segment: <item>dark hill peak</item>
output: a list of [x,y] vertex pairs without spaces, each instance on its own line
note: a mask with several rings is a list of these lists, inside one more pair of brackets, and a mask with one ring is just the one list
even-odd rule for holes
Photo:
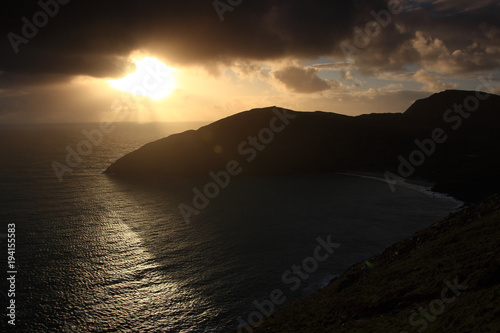
[[[455,104],[462,105],[470,98],[471,100],[478,100],[478,92],[474,91],[454,90],[446,90],[435,94],[434,94],[426,98],[418,100],[411,105],[403,114],[407,117],[416,118],[431,120],[438,118],[442,118],[443,114],[449,109],[453,109]],[[483,95],[488,97],[487,98],[483,97],[486,100],[480,102],[479,108],[483,107],[491,104],[493,99],[497,104],[500,99],[500,96],[492,94],[488,94],[480,93],[482,97]]]
[[456,114],[450,114],[446,120],[444,114],[454,107],[474,100],[477,92],[448,90],[415,102],[405,113],[370,114],[355,117],[327,112],[299,112],[273,106],[245,111],[220,120],[196,130],[173,135],[149,144],[124,156],[107,168],[106,173],[155,177],[206,175],[211,171],[224,169],[228,161],[236,161],[243,167],[242,175],[271,175],[357,171],[383,172],[390,171],[396,174],[400,169],[401,158],[409,159],[409,155],[418,148],[414,141],[428,139],[436,128],[442,129],[447,136],[446,140],[435,147],[425,160],[409,177],[423,178],[436,183],[437,189],[454,195],[465,200],[475,200],[493,192],[500,184],[498,172],[500,162],[500,96],[481,93],[486,99],[477,104],[477,109],[466,118]]

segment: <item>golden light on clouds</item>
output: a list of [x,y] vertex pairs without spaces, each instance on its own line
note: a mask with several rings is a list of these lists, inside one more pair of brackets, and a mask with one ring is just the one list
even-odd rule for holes
[[135,72],[128,75],[121,79],[115,80],[110,80],[109,83],[113,88],[139,96],[143,96],[155,100],[161,100],[171,95],[176,88],[175,69],[167,66],[156,58],[146,57],[140,60],[134,59],[133,61],[137,68]]

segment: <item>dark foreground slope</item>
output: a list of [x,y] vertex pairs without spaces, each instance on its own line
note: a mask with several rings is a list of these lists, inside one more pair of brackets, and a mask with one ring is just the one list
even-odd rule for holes
[[[242,112],[198,129],[176,134],[149,144],[121,158],[110,166],[105,172],[120,175],[151,176],[171,177],[203,175],[225,169],[229,160],[237,161],[242,168],[242,175],[263,175],[357,171],[383,172],[388,171],[404,178],[420,178],[436,183],[435,190],[449,193],[463,200],[474,201],[496,192],[500,185],[500,95],[487,95],[474,107],[475,111],[468,113],[465,103],[478,100],[475,92],[459,91],[446,91],[415,102],[404,114],[373,114],[353,117],[323,112],[297,112],[273,107]],[[440,143],[430,143],[436,130],[440,133]],[[420,147],[414,141],[419,139]]]
[[392,246],[379,255],[353,266],[327,287],[276,312],[261,325],[250,329],[240,328],[239,332],[307,333],[330,332],[346,333],[359,332],[447,332],[500,332],[500,194],[456,213],[403,241]]

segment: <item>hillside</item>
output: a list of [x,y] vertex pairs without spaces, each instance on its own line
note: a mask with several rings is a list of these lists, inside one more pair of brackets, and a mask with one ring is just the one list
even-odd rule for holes
[[330,332],[346,333],[359,332],[482,332],[500,332],[500,262],[499,258],[500,220],[500,195],[495,195],[484,201],[453,214],[387,249],[383,253],[351,267],[327,287],[276,312],[259,327],[240,328],[239,332],[307,333]]
[[[477,93],[468,91],[445,91],[415,102],[406,112],[395,114],[373,114],[354,117],[324,112],[299,112],[273,107],[242,112],[200,128],[171,136],[148,144],[139,149],[124,156],[107,168],[106,173],[124,176],[131,175],[149,177],[181,177],[207,174],[211,171],[223,170],[229,161],[237,161],[242,168],[241,175],[264,175],[358,171],[376,172],[382,174],[389,171],[401,178],[422,179],[435,183],[435,190],[448,193],[466,201],[476,201],[495,193],[500,184],[499,170],[500,164],[500,96],[486,94],[481,101],[475,97]],[[403,158],[407,164],[401,167]],[[408,165],[412,160],[416,165]],[[440,141],[432,143],[428,140]]]

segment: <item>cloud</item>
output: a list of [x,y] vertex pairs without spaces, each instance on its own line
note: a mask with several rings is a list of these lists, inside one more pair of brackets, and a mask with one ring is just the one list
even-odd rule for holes
[[[336,47],[338,41],[351,31],[353,20],[361,11],[368,11],[372,6],[383,7],[383,0],[358,0],[346,2],[302,1],[273,0],[269,1],[246,1],[225,14],[225,21],[221,22],[211,1],[192,0],[176,1],[152,0],[127,2],[112,0],[102,1],[89,0],[85,1],[73,1],[59,7],[58,13],[47,22],[27,44],[20,44],[17,55],[6,37],[1,39],[0,70],[27,73],[54,73],[70,75],[87,75],[95,77],[116,77],[121,75],[127,66],[126,57],[135,50],[145,50],[162,57],[174,64],[228,63],[237,58],[249,60],[270,60],[291,57],[315,57],[320,54],[331,54]],[[0,24],[0,34],[6,36],[10,31],[22,37],[23,17],[31,21],[34,14],[42,9],[37,3],[15,2],[2,2],[0,9],[7,14]]]
[[489,6],[497,4],[497,0],[478,0],[474,1],[464,0],[422,0],[418,1],[421,4],[426,4],[431,5],[434,12],[441,13],[443,12],[448,14],[453,13],[473,11],[479,9]]
[[424,84],[422,90],[426,91],[437,92],[442,91],[448,89],[454,89],[458,88],[458,84],[452,83],[445,83],[436,75],[428,72],[422,69],[416,72],[413,77],[418,82]]
[[[356,55],[353,62],[346,63],[339,43],[345,41],[353,42],[356,28],[364,30],[367,23],[375,19],[370,13],[387,9],[387,0],[326,1],[322,0],[245,0],[224,14],[225,21],[221,22],[211,0],[144,0],[140,1],[86,0],[59,5],[58,12],[24,44],[19,45],[19,53],[15,53],[7,37],[11,32],[22,36],[23,20],[33,22],[33,15],[41,10],[39,1],[3,1],[0,5],[0,51],[0,110],[27,110],[66,96],[83,96],[81,91],[66,91],[59,87],[71,84],[74,77],[117,78],[135,70],[129,56],[139,50],[145,55],[157,57],[168,65],[186,71],[203,67],[211,76],[203,75],[203,79],[218,78],[231,71],[232,78],[242,81],[253,81],[252,94],[269,96],[271,106],[275,95],[290,97],[281,91],[274,91],[268,82],[278,82],[290,91],[301,93],[299,98],[310,99],[320,108],[319,98],[332,94],[358,92],[359,82],[365,82],[363,89],[374,88],[371,94],[380,90],[395,92],[387,96],[379,94],[379,101],[392,95],[399,106],[413,98],[413,94],[395,93],[400,86],[387,86],[386,83],[408,82],[404,87],[411,87],[415,80],[422,84],[424,90],[435,91],[456,86],[442,78],[471,78],[471,74],[498,73],[500,66],[500,3],[496,0],[416,0],[405,2],[405,11],[391,17],[391,22]],[[57,87],[58,94],[36,95],[37,90],[46,87]],[[345,95],[332,98],[350,102],[354,110],[356,98],[350,99]],[[67,105],[50,104],[61,109],[61,114],[72,105],[68,98]],[[372,107],[365,95],[359,110]],[[325,79],[326,75],[330,78],[340,74],[342,83]],[[207,89],[200,83],[198,91],[202,95]],[[390,81],[385,83],[367,78],[367,76]],[[276,64],[294,64],[286,68]],[[181,109],[186,105],[180,102],[177,108]],[[108,107],[104,106],[90,106],[95,109]],[[42,0],[55,4],[57,0]],[[298,64],[315,64],[307,67]],[[349,81],[355,72],[355,80]],[[36,96],[40,103],[32,101]]]
[[[120,77],[129,69],[128,55],[136,50],[144,50],[172,65],[204,65],[215,74],[219,64],[229,65],[236,59],[243,61],[268,61],[288,59],[312,59],[327,57],[340,61],[332,67],[341,66],[343,55],[339,45],[343,40],[352,40],[354,27],[362,27],[373,19],[369,11],[378,11],[388,8],[385,0],[324,1],[320,0],[305,1],[293,0],[245,1],[224,14],[224,23],[220,21],[211,1],[193,0],[176,1],[150,0],[127,2],[112,0],[86,0],[60,5],[57,14],[49,20],[27,44],[21,44],[19,53],[15,54],[7,38],[1,38],[0,71],[43,76],[48,80],[54,75],[66,76],[85,75],[96,77]],[[362,73],[369,74],[389,70],[403,70],[407,64],[422,64],[428,66],[440,61],[439,49],[445,51],[452,64],[445,70],[459,72],[497,68],[500,54],[497,35],[499,28],[500,4],[496,1],[481,0],[476,2],[443,0],[432,1],[413,1],[414,7],[391,18],[393,23],[384,28],[355,61]],[[23,17],[31,21],[35,13],[41,9],[37,2],[3,1],[0,8],[5,17],[0,22],[0,34],[5,36],[10,32],[22,35]],[[0,85],[8,84],[0,78]]]
[[321,70],[342,70],[353,67],[349,64],[344,63],[346,62],[339,62],[335,63],[331,63],[315,64],[310,66],[310,67],[317,68]]
[[402,13],[392,17],[392,23],[382,30],[379,35],[371,40],[370,44],[355,56],[355,65],[363,75],[378,75],[386,71],[405,71],[408,66],[417,66],[422,69],[448,74],[491,72],[500,69],[500,48],[498,44],[498,39],[500,35],[500,26],[497,18],[500,14],[500,3],[496,1],[481,1],[477,4],[464,6],[465,1],[411,1],[414,7]]
[[403,84],[399,83],[391,83],[393,84],[389,84],[381,88],[381,91],[388,91],[401,90],[403,88]]
[[302,93],[314,93],[324,91],[329,89],[332,87],[332,83],[328,80],[322,79],[317,75],[319,70],[315,68],[303,68],[295,66],[289,66],[287,67],[273,72],[274,77],[281,82],[289,89],[295,92]]
[[352,75],[350,71],[343,70],[342,69],[341,74],[342,79],[347,80],[351,80],[353,79]]

